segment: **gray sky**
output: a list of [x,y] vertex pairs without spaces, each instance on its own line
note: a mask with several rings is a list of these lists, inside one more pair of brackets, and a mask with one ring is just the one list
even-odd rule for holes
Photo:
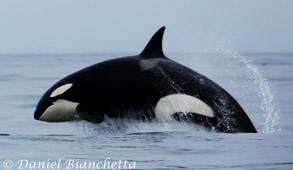
[[8,1],[0,1],[0,54],[15,53],[80,53],[103,52],[141,52],[153,33],[162,26],[167,26],[164,39],[164,51],[169,52],[211,52],[222,46],[225,39],[230,41],[230,45],[233,49],[241,51],[272,52],[293,52],[293,0],[244,0],[240,1],[232,0],[221,1],[217,0],[190,1],[184,0],[149,0],[141,1],[137,0],[97,1],[92,0],[86,1],[59,0],[41,1],[24,0],[20,1],[10,0]]

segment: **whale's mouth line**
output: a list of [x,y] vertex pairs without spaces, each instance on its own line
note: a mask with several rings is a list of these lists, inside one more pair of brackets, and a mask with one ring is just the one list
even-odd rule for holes
[[[34,119],[36,120],[40,120],[40,118],[46,109],[45,107],[45,109],[43,108],[40,109],[39,106],[38,106],[34,113]],[[52,106],[52,104],[48,106],[48,107]]]

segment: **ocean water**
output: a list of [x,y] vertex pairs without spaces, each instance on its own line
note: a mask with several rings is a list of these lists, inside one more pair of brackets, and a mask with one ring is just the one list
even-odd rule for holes
[[[0,55],[0,169],[112,169],[111,165],[115,169],[189,169],[293,169],[293,101],[292,97],[293,85],[293,53],[239,53],[230,49],[222,49],[215,53],[193,54],[171,53],[166,55],[174,60],[187,66],[208,77],[220,85],[236,98],[251,119],[258,131],[258,134],[236,134],[210,133],[198,127],[182,123],[161,124],[148,122],[108,120],[100,124],[92,124],[84,121],[61,123],[48,123],[34,120],[33,115],[37,103],[46,90],[63,77],[85,67],[105,60],[133,54],[40,54]],[[90,165],[101,163],[95,167]]]

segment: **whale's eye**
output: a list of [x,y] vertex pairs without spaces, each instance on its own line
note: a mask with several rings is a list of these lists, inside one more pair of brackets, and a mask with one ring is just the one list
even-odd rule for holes
[[50,97],[55,97],[62,94],[72,87],[73,84],[72,83],[68,83],[68,84],[63,85],[54,90],[51,94]]

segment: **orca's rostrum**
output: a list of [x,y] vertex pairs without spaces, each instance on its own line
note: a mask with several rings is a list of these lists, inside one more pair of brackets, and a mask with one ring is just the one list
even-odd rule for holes
[[162,121],[181,121],[198,124],[210,129],[214,129],[217,132],[249,132],[253,133],[257,132],[251,121],[243,109],[231,95],[218,85],[204,76],[166,57],[162,50],[162,41],[165,28],[164,26],[155,33],[141,54],[134,56],[118,58],[102,62],[88,67],[70,75],[61,80],[51,87],[43,96],[38,104],[34,115],[35,119],[50,122],[59,122],[83,119],[95,123],[103,122],[105,116],[112,118],[135,119],[147,121],[151,120]]

